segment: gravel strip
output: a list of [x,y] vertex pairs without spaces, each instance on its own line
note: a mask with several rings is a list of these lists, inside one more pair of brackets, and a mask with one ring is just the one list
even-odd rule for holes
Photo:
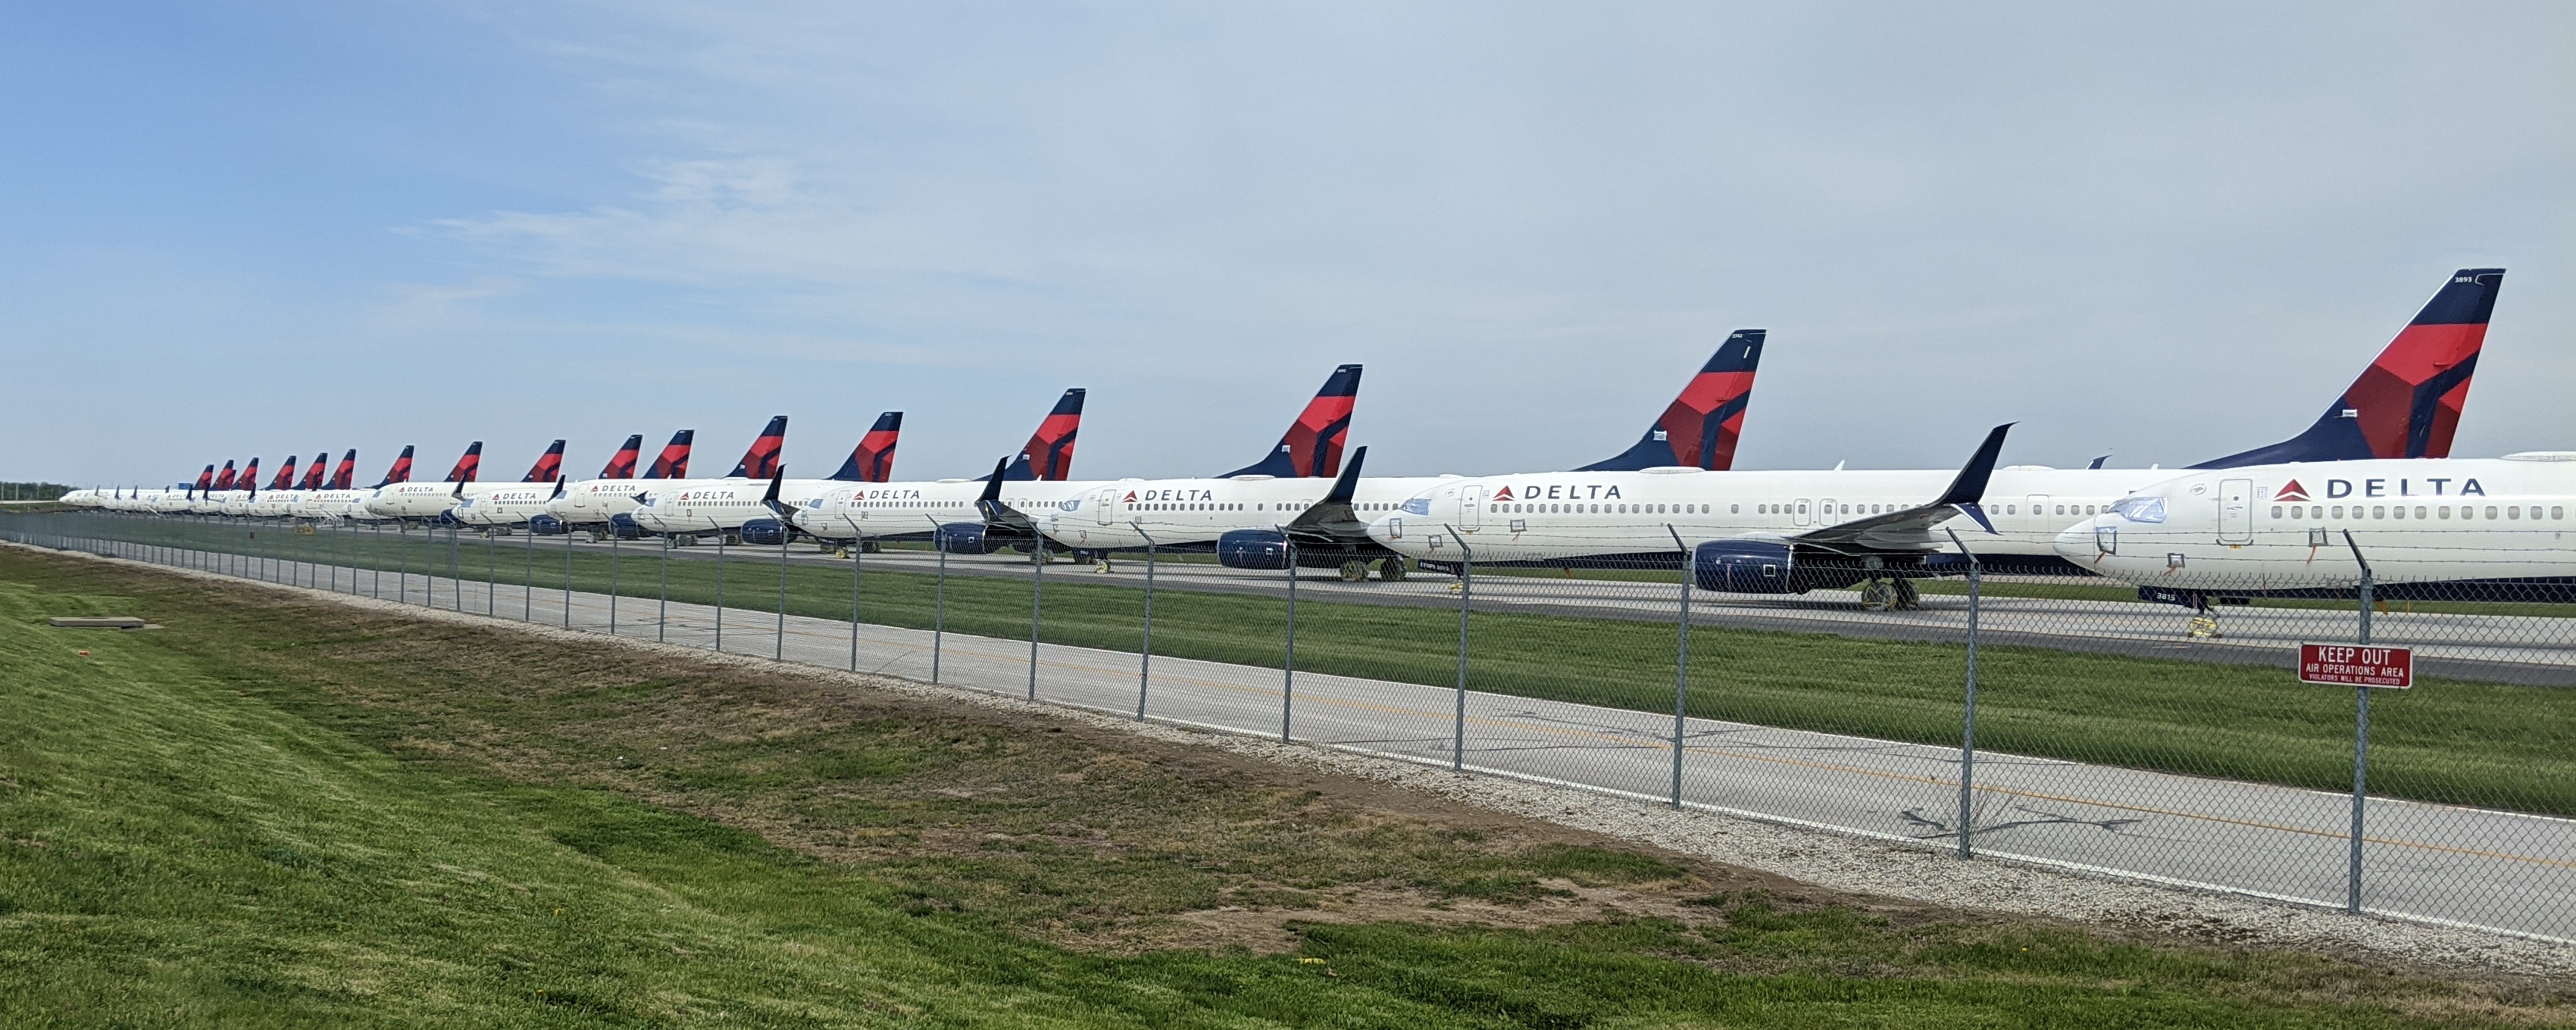
[[[661,651],[674,657],[771,672],[788,671],[843,684],[1018,712],[1033,712],[1160,740],[1214,747],[1279,763],[1385,783],[1512,815],[1536,819],[1833,889],[1970,910],[2064,919],[2161,932],[2220,943],[2335,953],[2357,952],[2402,962],[2484,973],[2576,978],[2576,946],[2481,930],[2364,916],[2237,895],[2123,880],[1997,859],[1963,860],[1927,849],[1705,811],[1675,811],[1659,804],[1499,776],[1458,773],[1389,758],[1128,718],[879,675],[860,674],[535,624],[501,623],[522,633]],[[48,554],[70,554],[162,572],[289,592],[354,607],[482,626],[497,625],[488,617],[75,552],[6,544]]]

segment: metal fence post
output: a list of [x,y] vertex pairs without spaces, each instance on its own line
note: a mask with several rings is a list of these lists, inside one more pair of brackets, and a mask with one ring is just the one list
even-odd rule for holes
[[855,530],[849,530],[855,537],[850,543],[850,672],[858,672],[858,574],[860,567],[868,565],[868,536]]
[[495,616],[497,611],[497,574],[496,535],[486,532],[487,569],[487,617]]
[[449,530],[450,541],[450,573],[452,593],[452,609],[461,614],[462,606],[461,553],[461,541],[458,536],[462,525],[452,525]]
[[370,556],[371,574],[370,595],[372,599],[381,599],[381,540],[382,519],[371,522],[371,541]]
[[948,559],[947,536],[941,532],[935,517],[925,515],[934,526],[933,542],[938,555],[934,616],[934,645],[931,681],[934,685],[939,684],[944,632],[945,587]]
[[1283,666],[1283,685],[1280,740],[1284,743],[1291,741],[1296,613],[1297,560],[1295,542],[1292,538],[1285,541],[1288,588],[1287,592]]
[[778,519],[780,526],[780,541],[778,555],[778,574],[779,578],[777,619],[773,661],[783,661],[784,623],[787,588],[786,582],[787,574],[788,540],[791,533],[782,514]]
[[1143,600],[1143,613],[1137,712],[1136,717],[1140,722],[1146,717],[1148,688],[1150,680],[1151,633],[1153,617],[1153,605],[1158,559],[1158,542],[1143,529],[1140,519],[1131,518],[1131,524],[1148,544],[1148,562]]
[[565,565],[563,595],[562,628],[569,628],[570,610],[572,606],[572,581],[574,552],[572,535],[568,530],[563,534],[565,541],[564,551]]
[[398,603],[408,603],[408,575],[407,566],[409,549],[407,535],[407,527],[398,522],[397,527],[403,539],[398,540],[397,569]]
[[[613,531],[608,535],[611,547],[608,631],[610,635],[616,635],[618,622],[619,577],[619,561],[620,555],[619,540]],[[572,528],[567,524],[564,529],[569,534]]]
[[1959,809],[1957,815],[1959,834],[1958,856],[1962,858],[1973,858],[1973,787],[1977,707],[1978,639],[1981,610],[1981,563],[1957,536],[1956,531],[1946,531],[1968,561],[1969,608],[1967,621]]
[[1461,550],[1459,628],[1453,719],[1452,764],[1453,771],[1463,771],[1464,725],[1469,657],[1469,620],[1472,596],[1472,551],[1454,527],[1444,524],[1452,539],[1457,542]]
[[[659,574],[660,582],[656,621],[656,643],[664,642],[666,638],[668,591],[669,555],[671,539],[668,534],[660,534],[660,565]],[[616,525],[611,521],[611,533],[616,532]]]
[[534,533],[528,533],[523,538],[523,622],[533,622],[533,555]]
[[[2367,792],[2367,769],[2370,687],[2356,686],[2356,727],[2350,834],[2347,876],[2347,912],[2358,915],[2362,910],[2363,843]],[[2347,529],[2343,535],[2360,568],[2357,596],[2359,601],[2356,640],[2358,645],[2367,647],[2371,639],[2374,580],[2372,571]]]
[[1676,681],[1673,736],[1670,805],[1678,811],[1683,805],[1683,777],[1686,740],[1687,690],[1689,679],[1689,631],[1691,623],[1691,604],[1696,571],[1691,549],[1681,541],[1676,528],[1667,523],[1667,528],[1682,556],[1677,625]]
[[715,596],[714,649],[721,652],[724,607],[723,600],[724,577],[728,544],[726,535],[719,531],[717,535],[719,544]]
[[1041,534],[1037,534],[1033,554],[1034,568],[1032,584],[1032,620],[1028,682],[1028,700],[1035,701],[1038,671],[1040,631],[1042,623],[1042,596],[1043,572],[1047,562],[1046,538]]

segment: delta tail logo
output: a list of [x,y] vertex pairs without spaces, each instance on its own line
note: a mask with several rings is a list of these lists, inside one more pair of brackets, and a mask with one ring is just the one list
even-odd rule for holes
[[2285,484],[2274,496],[2273,500],[2289,502],[2306,502],[2311,500],[2310,496],[2299,482],[2294,479]]
[[1513,492],[1508,486],[1502,488],[1491,498],[1489,503],[1494,502],[1505,502],[1515,500]]

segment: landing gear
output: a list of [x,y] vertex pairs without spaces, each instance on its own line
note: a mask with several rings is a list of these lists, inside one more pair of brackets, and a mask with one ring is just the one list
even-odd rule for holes
[[1400,582],[1406,579],[1407,567],[1404,559],[1399,557],[1391,557],[1382,560],[1379,564],[1379,579],[1388,582]]
[[1919,593],[1910,580],[1902,578],[1887,578],[1872,577],[1861,584],[1861,607],[1867,611],[1916,610],[1920,608]]
[[741,546],[742,542],[738,533],[727,532],[721,535],[724,546],[731,547]]
[[674,546],[685,547],[692,547],[698,544],[698,537],[693,534],[680,534],[672,537]]
[[2204,596],[2187,623],[2186,635],[2188,639],[2218,639],[2222,637],[2219,620],[2215,612],[2208,604],[2207,600]]
[[1368,577],[1368,563],[1362,560],[1351,560],[1342,564],[1339,570],[1340,578],[1346,582],[1365,582]]

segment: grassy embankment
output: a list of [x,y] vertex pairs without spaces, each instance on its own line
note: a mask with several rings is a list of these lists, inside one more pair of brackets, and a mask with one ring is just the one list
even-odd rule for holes
[[[1906,1025],[2194,1027],[2522,1026],[2566,1023],[2564,985],[2451,981],[2304,956],[2116,938],[2080,929],[1865,903],[1370,787],[1037,719],[859,692],[784,676],[374,614],[52,556],[0,552],[0,1022],[10,1026],[843,1026],[847,1025],[1548,1027]],[[46,629],[43,615],[144,613],[168,628],[140,634]]]
[[[1981,650],[1979,742],[1996,751],[2333,790],[2351,782],[2351,699],[2349,693],[2297,684],[2286,670],[1991,646]],[[1963,651],[1955,645],[1850,639],[1827,635],[1702,628],[1693,631],[1691,712],[1703,717],[1936,744],[1958,739]],[[2416,690],[2379,697],[2373,708],[2371,783],[2385,795],[2576,817],[2575,691],[2426,679]],[[1670,712],[1674,639],[1669,625],[1481,612],[1474,617],[1469,683],[1476,690]],[[1446,609],[1306,602],[1298,610],[1300,669],[1444,686],[1455,682],[1456,615]],[[1285,607],[1277,599],[1164,590],[1156,597],[1156,653],[1268,667],[1280,663]],[[567,575],[563,548],[536,543],[532,563],[511,537],[488,549],[469,536],[456,548],[392,534],[290,538],[269,530],[258,545],[418,571],[429,563],[510,585],[531,574],[540,589],[562,589]],[[1048,578],[1044,640],[1132,651],[1140,642],[1141,591],[1087,582],[1069,568]],[[958,576],[949,578],[946,627],[956,632],[1022,639],[1029,633],[1029,584],[1008,579]],[[932,625],[934,579],[928,575],[871,570],[864,574],[861,609],[867,621],[925,629]],[[791,564],[786,571],[790,612],[824,618],[850,617],[850,575],[839,569]],[[726,565],[727,602],[765,610],[776,604],[780,571],[769,550]],[[715,600],[715,563],[675,558],[668,570],[670,598],[706,604]],[[619,560],[619,593],[649,599],[662,590],[659,550],[647,547]],[[607,556],[577,549],[570,564],[573,589],[605,592],[610,581]],[[231,529],[229,543],[249,544],[244,530]]]

